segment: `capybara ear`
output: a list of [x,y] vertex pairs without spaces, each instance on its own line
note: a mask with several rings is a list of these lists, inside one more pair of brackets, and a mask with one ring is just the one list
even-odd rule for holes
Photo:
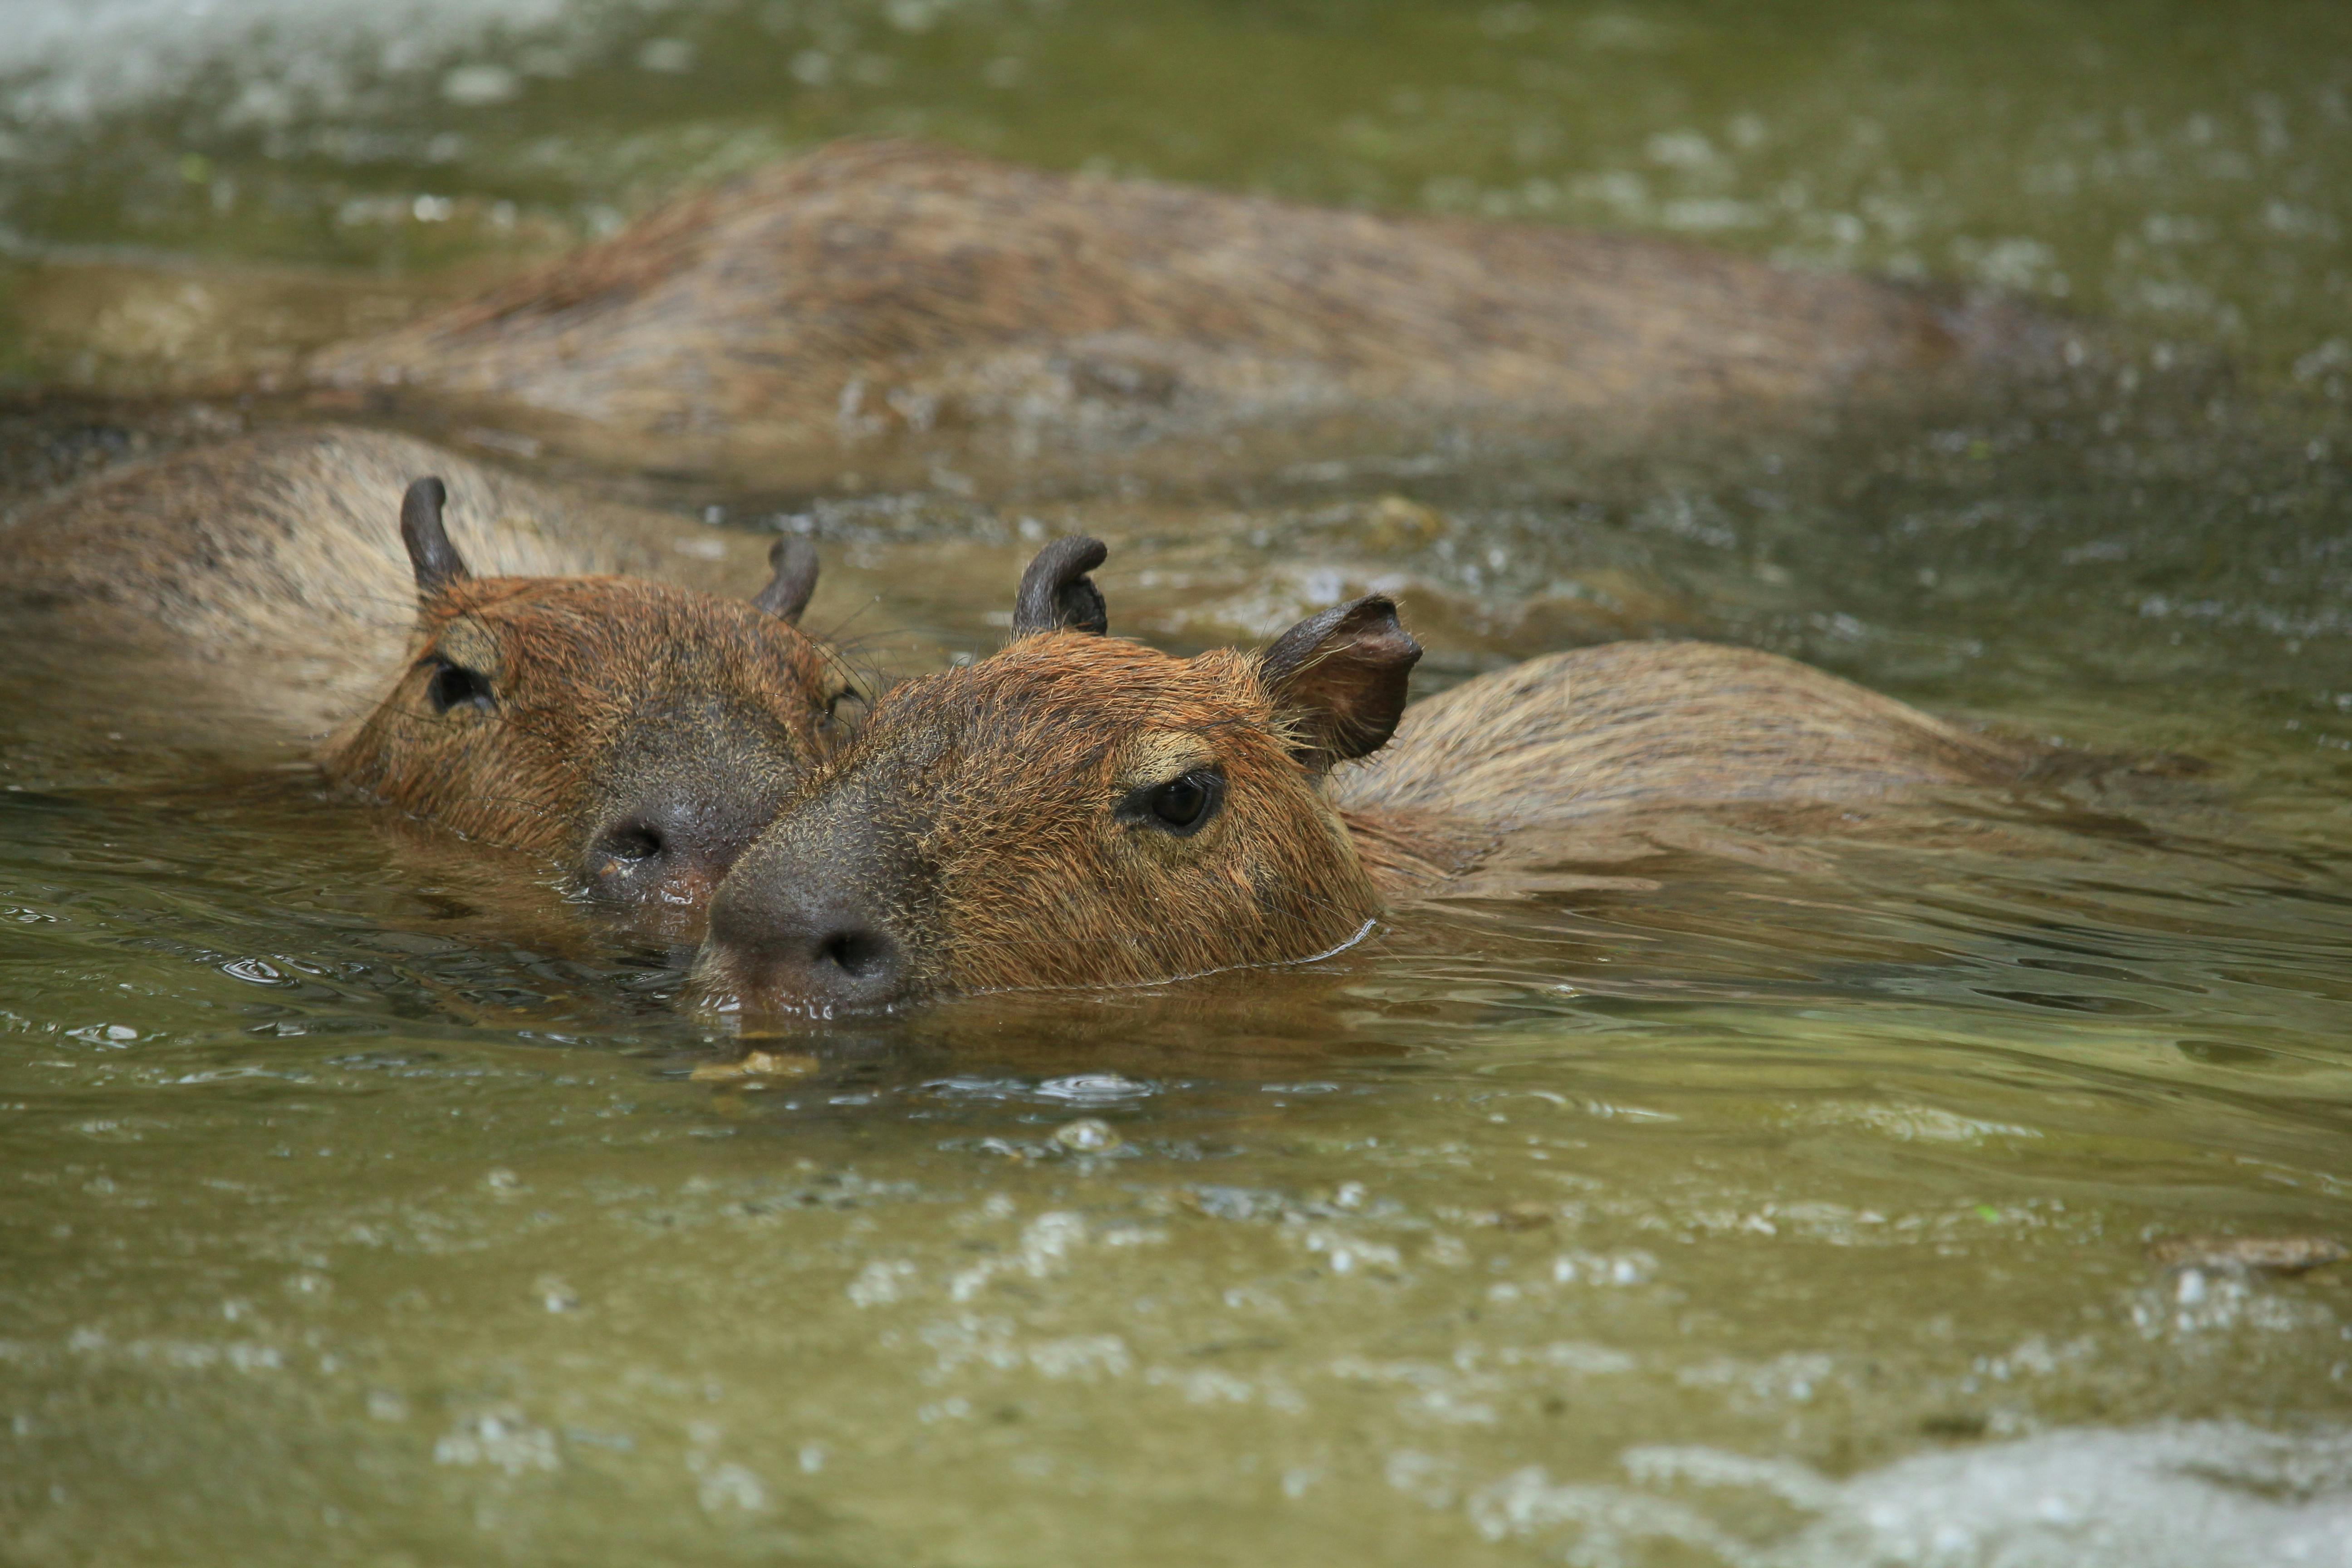
[[751,601],[754,606],[788,624],[797,624],[814,592],[819,571],[818,554],[813,543],[804,538],[789,536],[779,539],[770,551],[769,559],[773,571],[772,581]]
[[1367,755],[1389,742],[1404,710],[1409,675],[1423,650],[1399,623],[1392,600],[1371,595],[1322,613],[1291,628],[1261,656],[1261,676],[1293,738],[1293,754],[1312,771],[1321,772],[1339,761]]
[[1108,628],[1107,607],[1102,595],[1087,574],[1099,567],[1108,557],[1108,547],[1099,540],[1080,536],[1056,540],[1041,550],[1025,571],[1017,594],[1013,626],[1016,636],[1062,630],[1104,635]]
[[447,491],[439,477],[425,477],[412,482],[404,496],[401,510],[401,532],[421,595],[429,598],[453,583],[467,579],[471,574],[447,537],[442,517]]

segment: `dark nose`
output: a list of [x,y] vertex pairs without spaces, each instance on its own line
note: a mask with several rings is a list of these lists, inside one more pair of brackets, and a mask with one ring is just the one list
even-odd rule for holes
[[634,909],[667,912],[700,912],[725,874],[763,824],[745,802],[720,802],[693,792],[660,791],[614,814],[589,839],[582,866],[583,886],[592,899]]
[[710,1001],[754,1012],[796,1013],[815,1016],[887,1009],[910,994],[905,950],[883,920],[852,895],[808,889],[748,887],[740,877],[729,879],[716,899],[697,977]]

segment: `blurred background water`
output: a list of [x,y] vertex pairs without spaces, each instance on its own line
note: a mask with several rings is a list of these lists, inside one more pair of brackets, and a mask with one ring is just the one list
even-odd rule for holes
[[2114,754],[2202,762],[1935,802],[1844,839],[1720,823],[1668,825],[1612,887],[1419,908],[1333,964],[1120,996],[981,1000],[776,1047],[765,1073],[713,1076],[740,1047],[672,1006],[678,974],[544,895],[535,866],[471,860],[321,797],[285,759],[154,749],[24,681],[0,729],[0,1556],[28,1563],[617,1561],[2155,1564],[2352,1563],[2352,1278],[2158,1268],[2152,1237],[2352,1232],[2352,11],[2318,4],[1766,5],[384,3],[16,0],[0,37],[0,440],[11,497],[275,415],[257,378],[616,226],[664,195],[849,134],[919,134],[1018,161],[1337,203],[1604,226],[2036,300],[2093,347],[2052,374],[1906,408],[1839,407],[1790,428],[1493,445],[1475,430],[1288,471],[1024,496],[936,486],[772,497],[642,481],[692,521],[815,533],[834,575],[818,612],[898,670],[994,647],[1021,557],[1050,531],[1101,532],[1115,626],[1180,649],[1258,637],[1352,592],[1395,590],[1429,647],[1427,687],[1574,642],[1675,632],[1772,647],[1962,719]]

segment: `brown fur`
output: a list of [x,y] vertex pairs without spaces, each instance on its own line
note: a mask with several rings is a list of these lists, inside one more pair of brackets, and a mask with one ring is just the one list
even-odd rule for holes
[[1338,782],[1336,800],[1349,812],[1457,815],[1507,832],[1651,804],[1725,805],[1751,801],[1878,799],[1908,787],[2017,775],[2028,760],[2023,751],[1950,725],[1892,700],[1798,662],[1753,649],[1689,642],[1625,642],[1550,655],[1479,678],[1412,707],[1378,763],[1349,771]]
[[[425,601],[406,659],[378,703],[329,739],[318,754],[328,776],[470,838],[556,857],[579,851],[583,826],[614,813],[652,771],[677,776],[701,773],[725,782],[720,805],[740,820],[728,830],[740,846],[755,833],[819,747],[825,703],[844,684],[828,655],[814,643],[747,604],[623,577],[467,579]],[[443,658],[489,676],[498,687],[497,710],[435,711],[426,693]],[[670,890],[700,903],[723,865]]]
[[717,563],[677,551],[677,521],[586,500],[488,469],[456,454],[404,437],[349,427],[295,426],[270,429],[103,474],[16,511],[0,529],[0,607],[21,627],[102,646],[143,645],[184,665],[173,684],[255,721],[317,736],[348,720],[372,700],[405,650],[416,617],[417,588],[396,524],[401,494],[413,479],[436,473],[448,484],[447,528],[479,576],[629,575],[740,594],[764,579],[757,544],[746,539]]
[[844,468],[887,470],[893,441],[928,447],[945,433],[966,432],[973,461],[1114,450],[1171,435],[1307,428],[1334,416],[1513,416],[1571,422],[1701,406],[1749,408],[1832,395],[1875,373],[1914,371],[1990,351],[2013,353],[2031,334],[2014,312],[1944,312],[1914,289],[1849,276],[1785,270],[1667,241],[1510,225],[1312,208],[1206,191],[1052,174],[919,143],[854,141],[661,208],[610,239],[387,335],[324,352],[311,368],[320,382],[389,397],[395,384],[625,463],[707,466],[780,482],[824,482]]
[[[328,735],[315,752],[326,776],[467,837],[567,860],[580,888],[664,910],[698,910],[718,878],[819,749],[829,707],[849,682],[826,649],[746,600],[617,574],[690,567],[701,559],[664,549],[681,526],[614,508],[583,505],[406,438],[354,430],[286,428],[180,455],[85,484],[16,520],[1,536],[12,638],[83,666],[131,660],[147,700],[198,726]],[[396,526],[404,488],[428,473],[446,480],[448,533],[481,574],[421,587]],[[441,711],[427,693],[447,666],[475,672],[488,699]],[[733,561],[739,594],[764,580],[748,540]],[[620,851],[657,840],[678,851],[659,864]]]
[[[836,878],[855,865],[898,873],[883,893],[893,939],[916,957],[910,982],[925,993],[1128,984],[1299,956],[1347,942],[1379,901],[1339,820],[1298,762],[1251,656],[1222,650],[1185,661],[1129,643],[1068,632],[1025,637],[986,662],[905,684],[880,699],[861,738],[798,792],[727,890],[738,899],[762,888],[793,899],[803,879]],[[1111,807],[1138,785],[1183,772],[1195,759],[1220,763],[1229,784],[1224,808],[1196,837],[1182,840],[1115,821]],[[706,965],[707,983],[757,997],[761,984],[719,953]]]
[[[1217,650],[1186,661],[1110,638],[1058,632],[1024,637],[982,664],[913,681],[885,696],[846,752],[812,775],[722,886],[698,974],[704,994],[722,1007],[807,1012],[957,991],[1130,984],[1312,957],[1346,942],[1391,900],[1438,890],[1473,868],[1506,833],[1608,810],[1767,801],[1857,801],[1924,786],[2014,778],[2023,756],[1824,674],[1765,653],[1694,644],[1620,645],[1555,656],[1481,679],[1405,712],[1392,761],[1326,786],[1326,756],[1300,744],[1334,716],[1319,706],[1339,681],[1267,683],[1276,657]],[[1228,781],[1223,812],[1191,837],[1176,837],[1118,814],[1134,784],[1210,764]],[[897,967],[890,982],[839,986],[804,959],[811,932],[843,931]],[[1342,727],[1388,699],[1377,692],[1339,699]]]

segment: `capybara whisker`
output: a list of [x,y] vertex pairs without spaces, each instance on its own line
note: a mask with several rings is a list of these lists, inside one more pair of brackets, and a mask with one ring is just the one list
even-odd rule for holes
[[[617,509],[568,502],[413,440],[371,432],[292,426],[99,477],[26,516],[1,535],[26,635],[154,649],[198,696],[268,728],[328,734],[314,753],[331,781],[466,838],[556,858],[574,891],[688,919],[840,727],[833,709],[860,687],[845,660],[797,628],[818,571],[806,542],[777,541],[766,587],[742,598],[653,582],[641,574],[671,563],[675,524]],[[467,552],[514,573],[478,575]]]
[[[1137,984],[1337,955],[1370,937],[1389,900],[1442,887],[1517,831],[1641,805],[1875,799],[1908,788],[2014,778],[2025,754],[1790,661],[1751,650],[1684,643],[1624,644],[1554,656],[1477,679],[1408,711],[1405,683],[1421,650],[1377,594],[1308,617],[1258,653],[1220,648],[1185,660],[1107,636],[1104,603],[1088,574],[1105,557],[1097,542],[1066,539],[1041,550],[1016,595],[1013,641],[992,658],[898,684],[878,694],[860,731],[812,772],[720,887],[696,973],[699,993],[721,1007],[832,1015],[943,994]],[[1342,771],[1388,748],[1386,766]]]

